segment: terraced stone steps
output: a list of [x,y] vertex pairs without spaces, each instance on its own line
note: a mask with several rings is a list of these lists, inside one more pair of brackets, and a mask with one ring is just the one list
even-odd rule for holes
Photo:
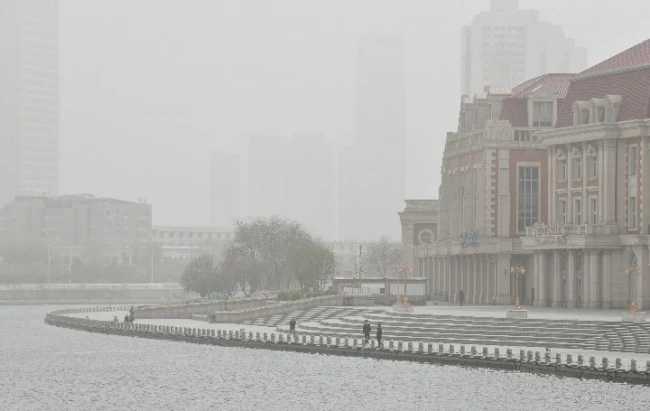
[[427,343],[454,343],[543,347],[646,353],[650,353],[650,325],[597,321],[527,319],[523,320],[487,317],[438,316],[427,314],[405,314],[372,309],[329,307],[320,307],[309,310],[255,320],[249,324],[275,326],[280,332],[288,332],[290,318],[295,317],[298,323],[297,331],[311,335],[334,336],[358,338],[361,334],[363,322],[367,318],[375,329],[377,322],[381,322],[384,329],[384,338]]

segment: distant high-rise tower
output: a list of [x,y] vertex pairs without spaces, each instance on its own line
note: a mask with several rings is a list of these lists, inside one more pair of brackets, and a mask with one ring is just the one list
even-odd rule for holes
[[248,214],[252,217],[268,217],[273,215],[298,221],[310,230],[315,236],[329,241],[335,238],[335,176],[332,151],[330,144],[326,142],[323,135],[318,133],[296,133],[290,141],[281,141],[277,139],[254,137],[249,141],[248,176]]
[[213,154],[210,163],[210,220],[211,226],[215,227],[232,226],[240,216],[240,164],[239,155],[235,154]]
[[485,85],[500,89],[513,87],[528,79],[549,73],[579,72],[587,68],[587,52],[585,48],[576,47],[574,41],[566,37],[561,26],[540,21],[538,10],[519,10],[517,0],[492,0],[490,11],[481,13],[475,16],[471,24],[462,28],[461,70],[461,94],[471,96],[484,91]]
[[59,35],[58,0],[41,1],[37,0],[0,0],[0,206],[9,202],[14,197],[20,195],[58,195],[59,187]]
[[395,225],[395,213],[402,207],[405,195],[406,131],[406,108],[405,75],[402,38],[397,35],[374,34],[362,36],[358,47],[355,129],[355,144],[344,151],[339,158],[339,239],[371,240],[383,235],[397,236],[400,228]]

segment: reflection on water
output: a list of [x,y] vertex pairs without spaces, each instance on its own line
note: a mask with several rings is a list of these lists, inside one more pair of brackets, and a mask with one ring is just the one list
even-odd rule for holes
[[543,410],[641,410],[650,407],[650,388],[508,372],[327,356],[227,348],[94,334],[49,326],[43,323],[44,314],[59,307],[33,306],[0,306],[0,410],[7,410],[280,410],[390,410],[507,410],[524,408],[528,411]]

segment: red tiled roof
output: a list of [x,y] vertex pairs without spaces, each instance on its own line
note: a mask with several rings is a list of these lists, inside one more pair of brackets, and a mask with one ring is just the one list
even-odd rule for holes
[[559,95],[559,98],[564,98],[569,88],[570,80],[573,74],[561,73],[549,73],[529,80],[515,87],[511,96],[513,98],[521,98],[541,87],[545,87],[554,93]]
[[503,106],[500,119],[509,121],[513,127],[528,127],[528,123],[527,100],[526,96],[541,87],[545,87],[550,91],[558,95],[558,112],[561,105],[562,99],[566,96],[573,74],[561,73],[549,73],[526,81],[513,89],[511,96],[503,100]]
[[592,98],[603,98],[608,95],[620,95],[622,99],[617,121],[623,121],[650,118],[650,68],[599,76],[582,79],[574,79],[571,83],[569,90],[559,112],[556,127],[565,127],[573,125],[573,105],[575,101],[588,101]]
[[650,65],[650,38],[602,62],[585,70],[579,74],[580,77],[585,76],[589,76],[608,73],[614,71],[646,65]]

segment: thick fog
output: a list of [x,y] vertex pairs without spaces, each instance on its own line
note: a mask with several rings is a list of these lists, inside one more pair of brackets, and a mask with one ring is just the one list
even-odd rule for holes
[[[249,138],[254,135],[290,141],[296,133],[320,134],[331,146],[333,168],[340,151],[355,140],[355,100],[359,38],[369,33],[402,35],[405,86],[406,198],[437,198],[442,145],[447,131],[456,130],[460,95],[460,51],[461,27],[471,22],[473,16],[490,8],[489,0],[439,1],[345,0],[317,1],[291,0],[257,1],[93,0],[60,0],[59,5],[61,194],[82,192],[131,200],[145,198],[153,205],[154,225],[208,225],[210,221],[210,159],[212,153],[239,153],[241,160],[240,216],[248,213],[247,163]],[[647,38],[646,18],[649,7],[644,1],[566,0],[520,0],[520,8],[540,9],[540,19],[562,26],[566,34],[587,50],[591,65]],[[397,216],[393,214],[391,224],[399,231]],[[332,207],[336,208],[336,199],[330,199]]]

